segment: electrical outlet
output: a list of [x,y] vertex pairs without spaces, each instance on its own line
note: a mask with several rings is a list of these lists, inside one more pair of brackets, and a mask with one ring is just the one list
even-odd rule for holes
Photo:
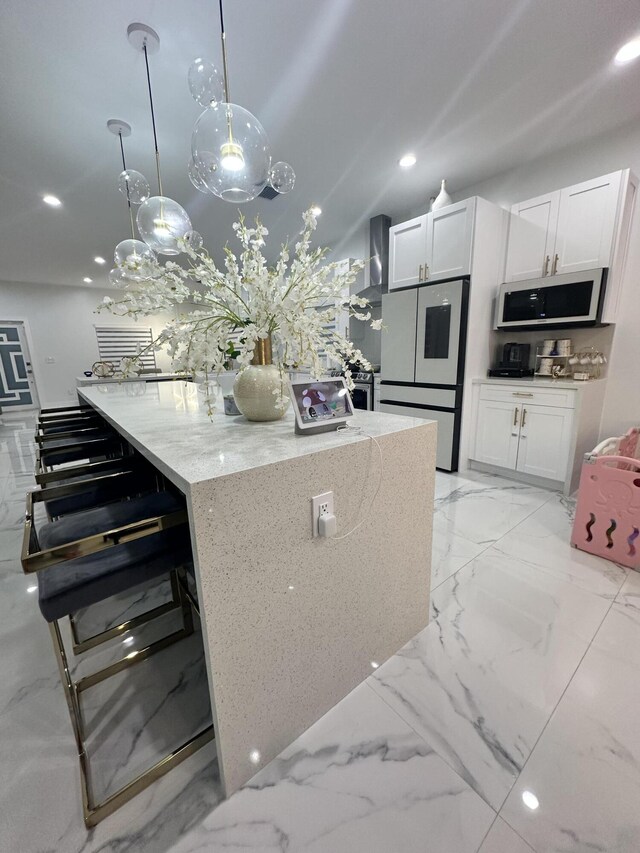
[[313,537],[319,536],[318,529],[318,520],[320,516],[327,514],[334,514],[334,496],[333,492],[327,492],[312,498],[312,525]]

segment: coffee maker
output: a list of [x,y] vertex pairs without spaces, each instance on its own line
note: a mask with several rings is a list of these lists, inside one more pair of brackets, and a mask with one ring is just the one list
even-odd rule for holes
[[508,378],[521,378],[534,375],[534,370],[529,367],[530,355],[530,344],[511,342],[504,344],[499,352],[499,362],[497,367],[491,368],[488,372],[489,376]]

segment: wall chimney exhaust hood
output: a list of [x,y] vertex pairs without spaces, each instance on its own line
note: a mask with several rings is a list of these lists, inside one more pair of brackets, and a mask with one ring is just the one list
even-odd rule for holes
[[391,217],[381,214],[369,219],[369,247],[368,280],[367,286],[357,290],[359,296],[366,298],[373,304],[380,304],[382,294],[387,293],[388,287],[389,255],[389,229],[391,225]]

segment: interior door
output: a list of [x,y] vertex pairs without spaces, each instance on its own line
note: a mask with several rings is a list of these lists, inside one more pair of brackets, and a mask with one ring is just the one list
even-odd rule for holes
[[37,397],[28,346],[23,322],[13,321],[0,321],[0,408],[6,411],[30,408],[37,406]]
[[470,271],[475,203],[475,197],[432,212],[428,215],[427,236],[428,279],[433,280],[468,275]]
[[478,418],[475,437],[474,460],[484,463],[514,470],[516,467],[522,405],[508,402],[481,400],[478,407]]
[[526,473],[558,481],[564,481],[567,473],[572,434],[573,409],[524,404],[522,410],[520,440],[518,451],[517,470]]
[[[418,319],[417,326],[415,382],[422,383],[444,385],[455,385],[462,381],[462,362],[460,355],[464,342],[462,326],[463,318],[466,322],[466,311],[468,295],[468,283],[462,279],[449,282],[425,286],[418,289]],[[389,379],[385,366],[383,379]]]
[[382,318],[385,328],[381,334],[381,362],[384,380],[400,382],[415,382],[416,334],[416,317],[418,298],[417,288],[382,296]]
[[415,218],[391,227],[389,233],[389,279],[388,286],[389,290],[416,284],[423,280],[425,276],[424,269],[427,253],[426,239],[427,225],[427,214]]
[[568,273],[600,267],[607,267],[611,265],[615,227],[622,172],[616,172],[597,179],[587,181],[560,191],[560,200],[557,235],[554,255],[558,255],[553,268],[556,273]]
[[514,281],[538,278],[550,272],[555,240],[558,216],[560,193],[556,191],[512,206],[510,218],[505,281]]

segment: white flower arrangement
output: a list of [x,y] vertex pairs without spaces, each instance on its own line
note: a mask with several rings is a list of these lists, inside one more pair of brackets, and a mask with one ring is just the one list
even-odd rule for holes
[[348,387],[352,389],[351,366],[355,361],[367,369],[371,367],[359,349],[335,328],[336,311],[340,310],[380,331],[383,321],[371,319],[369,300],[348,293],[365,261],[356,261],[347,272],[337,273],[338,264],[324,262],[328,249],[311,248],[311,238],[316,226],[316,216],[309,210],[303,214],[304,228],[300,233],[292,256],[288,245],[283,245],[275,266],[269,267],[262,253],[268,231],[257,219],[254,229],[247,227],[243,216],[232,226],[243,248],[238,256],[225,246],[224,269],[219,269],[204,247],[196,249],[185,239],[180,243],[189,264],[186,268],[171,261],[161,262],[127,258],[122,268],[128,279],[120,298],[105,297],[98,309],[136,318],[184,308],[149,345],[155,350],[168,349],[176,372],[187,374],[205,373],[206,379],[225,370],[232,356],[242,369],[252,362],[257,339],[272,337],[273,359],[283,376],[287,369],[308,369],[315,379],[327,374],[319,354],[322,350],[332,363],[343,370]]

